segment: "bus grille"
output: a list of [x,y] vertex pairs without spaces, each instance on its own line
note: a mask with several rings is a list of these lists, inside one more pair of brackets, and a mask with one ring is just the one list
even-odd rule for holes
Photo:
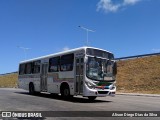
[[98,91],[98,94],[108,94],[108,91]]

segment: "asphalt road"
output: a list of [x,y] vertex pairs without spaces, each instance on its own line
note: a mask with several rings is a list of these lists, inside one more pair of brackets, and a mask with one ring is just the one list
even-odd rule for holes
[[[81,96],[75,97],[71,100],[64,100],[59,96],[53,96],[49,94],[44,94],[34,95],[36,96],[29,95],[27,91],[21,89],[7,88],[0,88],[0,111],[160,111],[160,97],[158,96],[154,97],[150,96],[137,96],[131,95],[133,96],[127,95],[117,95],[114,97],[100,97],[95,100],[96,101],[90,102],[87,98],[79,97]],[[127,120],[134,119],[139,119],[136,117],[133,118],[129,117],[124,117],[126,118],[118,117],[111,117],[113,118],[107,117],[108,118],[100,117],[102,118],[96,117],[93,118],[89,117],[85,118],[79,117],[74,118],[62,117],[57,117],[53,118],[43,118],[46,119],[66,120],[67,119],[72,120],[76,119],[80,120],[87,119],[91,120],[93,119],[97,120],[98,119],[104,120],[109,119],[113,119],[117,120],[122,119],[129,119]],[[150,118],[144,117],[139,118],[142,119],[148,119],[146,120],[155,119],[160,119],[160,118],[154,117],[155,118],[148,117]]]

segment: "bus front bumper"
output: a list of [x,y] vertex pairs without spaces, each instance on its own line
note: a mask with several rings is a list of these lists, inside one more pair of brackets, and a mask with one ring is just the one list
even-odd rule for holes
[[115,88],[109,89],[105,89],[91,88],[93,89],[89,88],[86,84],[84,87],[84,91],[86,92],[83,92],[83,96],[87,96],[86,97],[90,96],[94,96],[101,97],[110,96],[114,97],[116,92],[116,86],[113,87]]

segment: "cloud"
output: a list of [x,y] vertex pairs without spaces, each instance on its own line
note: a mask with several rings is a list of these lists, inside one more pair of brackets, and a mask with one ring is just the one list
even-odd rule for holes
[[100,0],[97,5],[97,11],[100,11],[101,10],[107,13],[110,12],[117,12],[117,11],[122,9],[123,8],[127,6],[134,5],[139,2],[143,0],[119,0],[119,2],[115,2],[115,0]]
[[69,47],[65,46],[62,50],[62,51],[66,51],[70,49]]
[[155,48],[157,49],[153,48],[152,51],[153,52],[157,53],[160,52],[160,47],[159,49]]
[[98,4],[97,5],[97,11],[102,10],[106,11],[104,12],[110,12],[108,11],[112,12],[115,12],[119,9],[120,5],[121,4],[114,4],[113,5],[112,0],[100,0]]
[[142,0],[124,0],[123,3],[123,5],[133,5]]

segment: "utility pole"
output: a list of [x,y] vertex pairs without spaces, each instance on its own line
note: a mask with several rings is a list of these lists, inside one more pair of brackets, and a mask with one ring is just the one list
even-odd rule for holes
[[19,48],[23,50],[25,55],[25,61],[27,58],[27,50],[30,50],[32,48],[27,48],[19,46],[16,46]]
[[89,39],[88,41],[89,36],[88,38],[88,32],[95,32],[95,31],[82,26],[77,26],[79,27],[84,30],[85,30],[87,34],[86,44],[88,47],[89,43]]

